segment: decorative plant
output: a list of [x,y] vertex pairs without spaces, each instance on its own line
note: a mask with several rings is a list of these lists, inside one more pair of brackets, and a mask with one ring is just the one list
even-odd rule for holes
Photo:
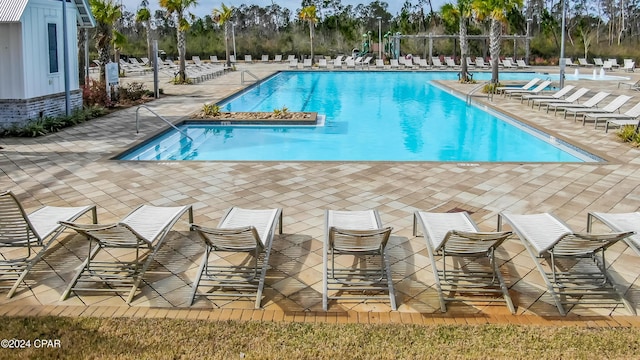
[[636,127],[634,126],[623,126],[618,130],[617,134],[624,142],[628,142],[632,144],[632,145],[636,147],[640,147],[640,134],[636,131]]
[[289,112],[288,108],[285,106],[284,106],[280,109],[274,109],[273,112],[275,117],[280,118],[284,118]]
[[216,116],[220,115],[220,106],[216,104],[205,104],[203,107],[203,113],[207,116]]

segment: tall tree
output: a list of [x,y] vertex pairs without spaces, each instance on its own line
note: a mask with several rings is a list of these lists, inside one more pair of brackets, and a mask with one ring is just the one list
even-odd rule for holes
[[179,58],[179,72],[178,74],[180,83],[186,83],[186,38],[185,33],[189,27],[189,23],[185,17],[185,13],[189,7],[193,7],[197,5],[197,0],[159,0],[160,6],[166,9],[168,15],[174,15],[176,18],[177,42],[177,47]]
[[501,49],[501,37],[503,24],[506,23],[508,13],[515,9],[521,8],[523,4],[523,0],[473,0],[472,7],[476,17],[480,20],[486,19],[490,20],[490,41],[489,48],[492,61],[492,75],[491,82],[495,84],[499,83],[499,70],[498,65]]
[[90,0],[90,4],[92,12],[96,21],[96,29],[95,33],[96,47],[100,64],[100,79],[105,79],[105,65],[110,61],[112,46],[114,35],[114,23],[120,18],[122,14],[120,5],[115,3],[114,0]]
[[224,38],[226,57],[227,67],[231,66],[230,52],[229,43],[229,25],[231,20],[233,16],[233,7],[228,7],[223,3],[221,3],[221,7],[218,9],[213,9],[212,15],[215,22],[219,25],[224,27]]
[[139,8],[136,14],[136,21],[144,24],[146,36],[147,50],[147,56],[149,60],[151,66],[154,58],[152,54],[151,33],[151,12],[148,7],[149,3],[149,0],[142,0]]
[[460,80],[465,83],[469,81],[467,64],[466,59],[468,55],[467,24],[472,14],[472,0],[458,0],[456,4],[447,3],[442,6],[441,11],[443,20],[449,22],[457,22],[458,26],[460,49],[461,58],[460,61],[461,67]]
[[298,16],[301,21],[305,21],[309,24],[310,40],[310,57],[313,65],[314,51],[314,36],[315,24],[318,22],[316,6],[315,5],[311,5],[305,7],[301,9]]

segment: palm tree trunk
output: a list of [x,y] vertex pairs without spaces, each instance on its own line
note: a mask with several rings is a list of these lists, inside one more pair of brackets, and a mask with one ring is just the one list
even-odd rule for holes
[[311,62],[313,65],[314,53],[314,29],[313,24],[310,20],[309,24],[310,32],[310,50]]
[[497,19],[493,18],[491,20],[490,43],[490,56],[493,61],[492,68],[492,74],[491,83],[497,84],[499,81],[499,65],[498,63],[500,55],[501,47],[501,23]]
[[464,83],[469,82],[468,75],[468,68],[466,58],[468,50],[467,35],[467,28],[466,19],[462,16],[460,16],[459,29],[460,35],[459,33],[460,46],[461,58],[460,62],[461,66],[461,73],[460,80]]
[[179,59],[179,82],[183,84],[186,80],[186,61],[185,57],[186,43],[185,34],[183,30],[177,29],[177,43]]
[[224,22],[225,45],[226,57],[227,68],[231,67],[230,57],[229,38],[229,26],[228,22]]

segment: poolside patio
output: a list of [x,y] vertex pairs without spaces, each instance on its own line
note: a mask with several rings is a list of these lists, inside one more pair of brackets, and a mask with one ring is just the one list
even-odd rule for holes
[[[43,205],[69,206],[96,203],[100,223],[116,222],[140,204],[194,206],[195,223],[214,227],[226,209],[232,206],[251,208],[283,207],[285,232],[274,241],[262,310],[254,310],[251,299],[212,301],[200,298],[190,308],[189,293],[204,247],[183,219],[178,223],[160,251],[130,307],[117,295],[73,294],[67,301],[58,301],[68,282],[87,254],[87,240],[71,231],[64,233],[28,278],[31,287],[22,289],[11,299],[0,296],[0,315],[131,316],[290,321],[359,322],[575,324],[609,326],[640,325],[622,306],[574,306],[566,318],[561,318],[530,256],[517,238],[508,239],[496,253],[518,313],[513,317],[502,303],[451,303],[446,314],[441,314],[424,238],[412,236],[412,217],[415,210],[444,211],[467,210],[483,231],[494,231],[499,211],[522,213],[552,211],[577,231],[585,231],[588,211],[632,212],[639,209],[640,150],[620,142],[614,133],[530,108],[518,101],[497,96],[490,103],[484,98],[473,98],[601,156],[607,163],[566,164],[508,163],[455,163],[221,162],[130,162],[109,160],[113,156],[163,128],[165,124],[141,109],[140,135],[135,131],[135,108],[128,108],[45,137],[0,139],[0,189],[13,190],[30,212]],[[328,314],[322,311],[322,240],[325,209],[361,209],[378,208],[384,224],[394,228],[389,244],[393,275],[399,311],[393,312],[387,303],[330,303]],[[241,70],[194,85],[173,86],[162,76],[160,86],[167,95],[147,105],[173,122],[252,83],[241,84]],[[640,274],[637,255],[621,241],[608,251],[610,273],[640,311]],[[616,94],[636,95],[635,90],[617,89],[617,82],[582,81],[570,83]],[[285,64],[238,65],[261,78],[289,67]],[[475,86],[443,81],[443,85],[465,94]],[[123,78],[123,82],[143,81],[150,87],[151,76]],[[635,96],[622,111],[636,104],[640,98]],[[618,72],[636,81],[640,75]],[[594,230],[607,231],[601,224]]]

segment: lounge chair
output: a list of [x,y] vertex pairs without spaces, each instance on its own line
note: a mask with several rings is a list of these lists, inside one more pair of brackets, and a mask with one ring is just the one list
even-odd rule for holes
[[519,69],[523,69],[530,68],[530,66],[525,63],[524,60],[516,60],[517,68]]
[[578,62],[579,66],[588,67],[592,67],[595,65],[588,62],[586,58],[578,58]]
[[339,55],[333,60],[333,68],[342,68],[342,64],[343,56]]
[[[348,299],[352,300],[371,299],[380,299],[380,292],[388,292],[390,302],[392,310],[397,310],[395,296],[388,257],[385,249],[392,230],[392,227],[383,227],[377,210],[355,211],[344,211],[326,210],[325,215],[325,236],[323,250],[323,310],[328,311],[328,300],[333,299]],[[353,267],[345,268],[336,268],[336,260],[337,256],[349,256],[354,257]],[[374,260],[374,256],[378,259],[377,264],[371,264]],[[368,255],[367,259],[361,258]]]
[[578,114],[592,113],[590,114],[599,113],[604,114],[609,113],[613,113],[620,110],[619,109],[632,97],[624,95],[620,95],[617,97],[604,107],[601,109],[584,108],[580,107],[568,106],[562,108],[565,112],[565,119],[568,112],[574,114],[574,121],[578,120],[576,119]]
[[512,63],[511,60],[506,59],[501,63],[503,63],[503,67],[506,69],[515,69],[518,67]]
[[456,64],[453,58],[451,58],[447,57],[446,59],[445,57],[445,62],[447,67],[453,69],[458,69],[459,67],[460,66]]
[[627,244],[636,254],[640,255],[640,212],[622,213],[589,212],[587,216],[587,232],[591,232],[595,220],[598,220],[607,226],[612,230],[616,232],[626,232],[631,231],[635,233],[631,236],[627,237],[624,240]]
[[538,78],[534,78],[524,85],[519,87],[505,87],[507,86],[495,88],[497,92],[502,92],[506,97],[506,92],[509,91],[529,90],[533,88],[535,84],[539,82],[541,80]]
[[547,113],[549,108],[548,104],[572,104],[576,102],[580,98],[591,90],[587,88],[580,88],[572,94],[568,96],[564,99],[559,99],[555,98],[551,99],[534,99],[532,106],[533,108],[537,102],[540,110],[543,106],[547,106]]
[[384,60],[382,59],[376,59],[375,62],[375,67],[378,69],[384,69],[385,67]]
[[91,212],[94,225],[97,221],[97,217],[95,205],[76,207],[45,206],[31,213],[27,214],[17,197],[10,191],[0,192],[0,248],[8,251],[0,251],[0,283],[10,283],[10,285],[0,287],[10,289],[6,298],[11,298],[20,286],[31,269],[46,253],[49,247],[64,229],[58,221],[74,221],[86,213]]
[[348,69],[351,68],[355,69],[356,67],[356,62],[357,58],[355,61],[352,57],[351,59],[347,58],[346,62],[345,60],[347,70]]
[[602,68],[604,70],[609,71],[613,71],[613,65],[611,61],[609,60],[605,61],[604,62]]
[[547,89],[547,87],[551,84],[551,80],[545,80],[532,89],[530,90],[505,90],[506,94],[511,98],[515,97],[519,97],[521,98],[526,95],[534,95],[539,94],[543,91]]
[[471,57],[466,57],[466,59],[467,67],[472,68],[470,67],[475,67],[475,63],[472,59]]
[[629,62],[625,62],[625,63],[622,69],[625,71],[630,72],[634,72],[635,66],[635,62],[631,61]]
[[[494,295],[501,295],[510,311],[515,315],[515,309],[495,258],[495,249],[510,236],[512,232],[479,232],[476,224],[466,212],[450,213],[435,213],[416,211],[414,215],[413,228],[413,235],[417,237],[417,228],[419,223],[425,238],[440,300],[441,311],[446,313],[446,302],[463,300],[472,301],[503,301]],[[462,269],[467,266],[467,261],[447,261],[448,256],[460,258],[487,258],[489,263],[487,270],[477,269],[482,264],[475,264],[469,267],[474,270]],[[481,295],[482,296],[460,298],[452,297],[454,293]],[[442,256],[442,270],[438,269],[435,256]],[[447,269],[448,263],[453,263],[453,269]],[[445,292],[449,293],[451,297],[445,297]]]
[[622,85],[627,86],[632,90],[636,90],[640,91],[640,80],[639,80],[635,82],[619,82],[618,84],[618,88],[622,87],[620,86]]
[[561,102],[547,103],[547,113],[552,107],[554,110],[554,116],[558,110],[565,112],[565,119],[566,115],[565,109],[592,109],[597,108],[597,104],[599,103],[611,93],[604,92],[599,92],[581,104],[577,104]]
[[298,67],[298,59],[297,59],[293,58],[295,59],[289,60],[289,68],[292,68],[297,69]]
[[418,68],[425,69],[431,68],[427,61],[427,59],[421,59],[417,62]]
[[573,63],[571,58],[565,58],[565,66],[570,67],[578,67],[578,64]]
[[551,100],[555,100],[560,99],[567,95],[567,94],[576,87],[573,85],[565,85],[563,88],[554,93],[550,95],[537,95],[539,94],[523,95],[520,102],[527,100],[527,104],[532,103],[536,100],[540,100],[544,99]]
[[244,62],[247,63],[253,63],[252,56],[253,55],[245,55],[244,58]]
[[307,59],[303,59],[303,68],[312,68],[312,59],[308,58]]
[[371,60],[374,58],[370,56],[367,56],[361,61],[360,66],[364,69],[365,65],[369,70],[371,64]]
[[[59,222],[64,226],[70,228],[87,237],[90,242],[88,256],[60,298],[62,302],[73,292],[87,291],[92,292],[103,292],[128,293],[126,300],[127,304],[131,302],[147,270],[171,229],[183,214],[189,213],[189,223],[193,223],[193,217],[192,206],[162,207],[143,205],[135,209],[118,223],[86,225],[65,221]],[[124,250],[131,251],[136,255],[130,262],[124,257],[106,256],[106,259],[96,260],[96,256],[106,249]],[[90,287],[95,282],[103,282],[108,287]]]
[[488,65],[485,63],[483,58],[481,57],[476,57],[475,60],[475,64],[476,68],[482,68],[484,69],[488,68]]
[[616,69],[620,67],[620,66],[617,61],[617,58],[611,58],[607,60],[610,61],[612,68],[615,68]]
[[275,62],[279,63],[282,62],[282,54],[276,54],[274,58],[274,62]]
[[393,69],[399,69],[400,65],[398,59],[390,59],[390,68]]
[[[566,224],[550,213],[523,215],[501,213],[498,217],[498,231],[502,230],[503,220],[511,227],[518,236],[533,259],[561,315],[565,316],[567,312],[564,305],[588,304],[597,304],[610,303],[612,298],[617,303],[622,302],[631,314],[635,314],[635,309],[624,297],[608,274],[604,256],[605,250],[618,241],[624,239],[633,234],[633,232],[625,232],[601,234],[583,233],[575,233]],[[542,260],[546,262],[549,272],[543,267]],[[567,258],[567,262],[561,261]]]
[[597,129],[598,121],[604,119],[605,121],[610,120],[627,120],[636,121],[639,116],[640,118],[640,102],[634,106],[630,109],[621,114],[615,113],[583,113],[583,126],[587,120],[594,119],[594,127]]
[[446,67],[446,65],[442,64],[441,60],[437,57],[432,57],[432,66],[439,69],[445,69]]
[[323,58],[322,58],[318,60],[318,68],[327,68],[328,66],[327,59]]
[[600,58],[593,58],[594,64],[597,67],[602,67],[604,64],[602,59]]
[[269,55],[262,55],[261,58],[261,62],[264,63],[268,63],[269,61]]
[[[282,209],[251,210],[234,207],[228,210],[220,222],[217,228],[208,228],[193,224],[192,229],[196,231],[205,243],[205,250],[197,276],[193,283],[190,301],[192,305],[196,296],[215,297],[256,297],[255,308],[260,308],[262,296],[269,259],[276,230],[282,235]],[[216,265],[210,261],[210,256],[213,252],[228,253],[237,253],[242,252],[251,253],[253,258],[253,265],[249,266],[250,259],[245,260],[239,265]],[[198,292],[198,287],[206,287],[210,289],[205,292]]]

